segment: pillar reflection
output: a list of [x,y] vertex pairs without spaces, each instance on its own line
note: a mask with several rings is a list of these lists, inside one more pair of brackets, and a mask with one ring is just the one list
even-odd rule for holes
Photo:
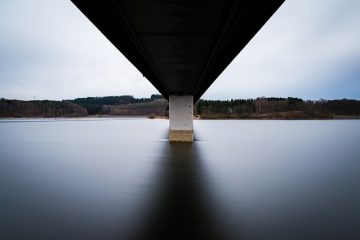
[[160,162],[160,172],[155,180],[158,185],[152,204],[138,232],[137,239],[215,239],[223,239],[221,231],[212,214],[212,210],[208,201],[209,198],[207,192],[206,180],[202,165],[202,160],[195,144],[181,143],[183,144],[166,144],[164,151],[163,158]]

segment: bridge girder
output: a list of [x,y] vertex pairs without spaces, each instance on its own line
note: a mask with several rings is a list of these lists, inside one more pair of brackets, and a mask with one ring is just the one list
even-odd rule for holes
[[209,87],[281,5],[285,0],[218,0],[214,1],[198,0],[187,1],[180,0],[71,0],[111,42],[159,91],[168,100],[170,95],[192,95],[195,102],[200,98]]

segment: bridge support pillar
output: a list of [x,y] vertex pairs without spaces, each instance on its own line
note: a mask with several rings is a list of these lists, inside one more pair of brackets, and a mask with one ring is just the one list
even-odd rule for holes
[[170,95],[169,98],[169,142],[193,142],[193,96],[189,95],[183,96],[174,95]]

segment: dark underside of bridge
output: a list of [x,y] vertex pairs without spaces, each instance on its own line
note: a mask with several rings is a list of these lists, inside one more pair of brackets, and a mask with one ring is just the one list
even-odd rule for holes
[[199,99],[220,74],[246,45],[281,5],[285,0],[217,0],[211,1],[199,0],[94,0],[71,0],[93,23],[149,81],[167,98],[171,95],[194,95],[194,102]]

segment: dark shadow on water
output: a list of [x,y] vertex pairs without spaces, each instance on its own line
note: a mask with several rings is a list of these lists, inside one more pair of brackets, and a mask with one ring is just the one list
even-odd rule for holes
[[209,199],[207,191],[206,177],[203,170],[199,152],[197,150],[196,144],[173,144],[167,143],[164,151],[163,158],[160,162],[160,172],[155,180],[158,186],[154,194],[155,195],[149,211],[148,211],[135,239],[145,239],[149,240],[156,239],[224,239],[223,234],[212,213],[211,205],[208,201]]

